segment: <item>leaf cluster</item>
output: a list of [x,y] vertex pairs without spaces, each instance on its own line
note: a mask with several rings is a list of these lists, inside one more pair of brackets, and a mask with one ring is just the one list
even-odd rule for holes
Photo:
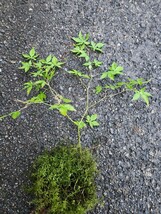
[[99,42],[100,43],[95,43],[95,42],[90,40],[89,34],[85,34],[84,36],[81,32],[79,32],[78,37],[74,37],[72,38],[74,41],[75,42],[74,47],[71,51],[79,57],[83,58],[85,59],[85,63],[83,65],[89,68],[90,70],[95,67],[95,68],[101,66],[102,62],[101,62],[96,59],[93,61],[90,60],[89,51],[91,50],[95,52],[99,52],[103,53],[102,47],[103,49],[104,44]]
[[[144,101],[147,105],[148,107],[149,105],[149,97],[153,96],[150,93],[146,91],[146,87],[144,86],[145,87],[141,87],[149,82],[150,81],[146,81],[142,78],[137,78],[136,80],[129,78],[128,77],[127,81],[118,82],[110,84],[106,84],[103,86],[100,85],[96,86],[95,91],[96,94],[98,94],[104,90],[102,89],[106,89],[115,90],[121,88],[123,88],[123,91],[129,91],[127,90],[134,92],[134,94],[132,100],[135,101],[140,99]],[[121,74],[123,74],[123,67],[119,66],[115,63],[116,64],[119,72],[116,74],[116,72],[114,71],[115,74],[112,74],[111,71],[113,72],[112,70],[105,72],[101,75],[101,79],[108,78],[114,81],[115,79],[115,75]],[[110,69],[112,67],[111,65]],[[119,71],[120,70],[122,71]]]
[[86,121],[90,126],[92,128],[95,126],[99,126],[99,123],[97,121],[97,116],[98,118],[97,114],[92,114],[94,115],[89,116],[91,115],[87,115],[86,120]]
[[85,214],[89,210],[93,209],[98,202],[97,193],[96,195],[95,177],[97,174],[97,170],[96,163],[91,153],[88,149],[84,149],[80,150],[77,146],[59,146],[50,151],[43,154],[39,156],[36,160],[33,165],[31,176],[32,185],[28,187],[28,191],[32,193],[34,198],[32,202],[35,206],[35,213],[42,213],[43,210],[45,213],[58,214]]

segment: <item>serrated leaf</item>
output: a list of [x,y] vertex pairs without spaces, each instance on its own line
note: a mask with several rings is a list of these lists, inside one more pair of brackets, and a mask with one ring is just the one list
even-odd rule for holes
[[143,78],[139,78],[138,77],[137,82],[140,86],[143,85],[144,78],[143,80]]
[[51,61],[52,57],[50,54],[46,59],[46,62],[49,63]]
[[86,61],[89,61],[89,57],[87,53],[85,51],[81,51],[83,52],[78,56],[84,58],[85,58]]
[[81,54],[83,50],[83,47],[77,46],[75,48],[70,51],[76,54]]
[[35,81],[34,84],[35,85],[40,85],[41,89],[42,88],[46,85],[46,81],[42,80],[37,80],[39,81]]
[[96,121],[92,121],[92,126],[99,126],[99,123]]
[[87,67],[91,70],[92,68],[92,62],[89,61],[83,64],[83,65]]
[[89,123],[90,119],[90,116],[88,114],[87,117],[86,117]]
[[95,59],[94,59],[93,63],[95,67],[98,67],[102,65],[102,62]]
[[109,84],[111,85],[105,85],[105,88],[109,89],[114,90],[118,88],[117,86],[113,85]]
[[27,59],[31,58],[30,57],[30,55],[26,54],[22,54],[23,57]]
[[113,62],[108,71],[103,73],[101,77],[101,79],[108,77],[109,78],[112,80],[114,80],[116,75],[121,75],[122,73],[123,67],[117,65],[117,63]]
[[27,95],[29,95],[33,87],[33,82],[29,81],[31,82],[28,82],[24,83],[24,89],[27,89]]
[[62,108],[59,109],[60,114],[64,116],[67,116],[67,112],[68,110],[67,109],[62,107]]
[[100,48],[101,48],[105,45],[102,43],[97,43],[97,47]]
[[108,75],[109,79],[114,80],[115,75],[109,71],[108,73],[107,71],[107,77]]
[[20,111],[14,111],[16,112],[12,112],[11,115],[12,118],[15,119],[19,117],[21,113]]
[[142,99],[144,100],[148,107],[149,105],[149,97],[152,96],[151,94],[145,91],[145,88],[141,88],[143,89],[139,89],[141,90],[139,91]]
[[72,38],[73,40],[78,43],[81,43],[81,40],[79,38],[73,37]]
[[84,74],[81,72],[77,70],[71,70],[67,72],[76,76],[87,78],[90,78],[88,75]]
[[146,94],[141,94],[142,99],[143,99],[148,106],[149,106],[149,101],[148,96],[144,95]]
[[46,98],[46,94],[44,92],[40,92],[37,96],[41,101],[44,101]]
[[107,78],[108,76],[108,72],[103,72],[101,76],[101,79]]
[[52,59],[52,63],[55,65],[57,65],[58,59],[54,56]]
[[137,91],[134,95],[132,100],[135,101],[139,99],[140,97],[140,93],[138,92]]
[[76,111],[74,107],[70,104],[62,104],[64,108],[65,108],[70,111]]
[[43,76],[43,72],[44,71],[40,70],[36,72],[33,72],[31,73],[33,77],[38,77],[38,76],[42,77]]
[[92,41],[91,40],[90,47],[93,51],[103,52],[102,51],[102,47],[105,45],[102,43],[96,43]]
[[137,90],[134,95],[133,98],[133,100],[138,100],[140,97],[147,105],[148,107],[149,105],[149,97],[153,96],[149,93],[145,91],[145,88],[141,88],[139,91]]
[[58,109],[59,108],[59,104],[55,104],[53,105],[52,105],[48,108],[51,110]]
[[60,66],[64,64],[64,62],[59,62],[57,58],[54,56],[52,59],[52,64],[54,67],[61,68],[63,66]]
[[21,62],[22,66],[18,68],[21,69],[22,69],[26,72],[30,70],[31,66],[31,61],[27,62]]
[[62,98],[63,102],[67,103],[71,103],[73,101],[71,100],[66,98]]
[[110,70],[115,70],[117,67],[117,63],[113,62],[110,68]]
[[35,62],[34,65],[38,70],[41,70],[42,69],[42,65],[41,61],[37,61],[39,62]]
[[102,86],[98,85],[95,89],[95,93],[98,94],[102,91]]
[[122,70],[123,72],[123,67],[122,66],[118,66],[117,68],[116,66],[115,72],[119,74]]
[[35,50],[36,49],[32,48],[29,53],[29,54],[32,58],[35,54]]
[[90,118],[91,120],[92,121],[93,121],[97,119],[97,114],[93,114],[93,116],[92,114]]
[[89,36],[89,34],[85,34],[84,36],[81,32],[81,30],[78,35],[78,37],[74,37],[72,38],[74,42],[75,41],[76,42],[76,46],[80,46],[84,48],[86,46],[84,45],[88,45],[91,43],[88,42]]
[[98,126],[100,124],[96,121],[97,117],[97,114],[92,114],[94,115],[89,116],[91,115],[87,115],[86,120],[86,121],[90,126],[92,129],[94,126]]
[[82,121],[75,121],[75,124],[81,129],[87,126],[86,125],[83,121]]

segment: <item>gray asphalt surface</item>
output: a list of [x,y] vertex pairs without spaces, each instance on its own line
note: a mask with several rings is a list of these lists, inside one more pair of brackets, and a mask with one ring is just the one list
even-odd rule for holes
[[[101,104],[94,109],[92,113],[99,113],[100,126],[93,130],[89,129],[84,131],[82,135],[82,142],[84,146],[95,147],[94,152],[97,157],[101,174],[97,180],[99,194],[104,196],[105,207],[98,207],[91,213],[96,214],[161,214],[161,208],[161,0],[155,0],[64,0],[59,1],[49,0],[1,0],[1,45],[2,51],[0,75],[1,86],[0,99],[0,114],[16,110],[20,105],[13,100],[17,98],[26,99],[25,91],[22,90],[22,84],[30,78],[18,69],[21,58],[21,53],[27,52],[33,45],[42,56],[52,53],[60,58],[68,52],[71,46],[71,37],[77,35],[80,30],[84,33],[89,32],[92,38],[106,43],[104,55],[100,56],[106,66],[115,60],[123,66],[128,77],[141,77],[152,80],[147,88],[153,96],[148,107],[142,102],[133,103],[129,94],[120,95]],[[29,214],[32,208],[29,202],[31,198],[24,192],[23,185],[28,182],[27,171],[34,159],[46,148],[50,148],[63,140],[70,139],[72,143],[76,141],[76,131],[70,123],[56,113],[47,111],[46,107],[34,106],[27,110],[16,120],[7,118],[0,124],[2,177],[1,184],[1,214]],[[80,89],[75,79],[68,77],[62,73],[54,83],[59,91],[64,93],[72,99],[79,98]],[[67,68],[79,67],[71,55]],[[84,104],[78,100],[77,107],[81,109]]]

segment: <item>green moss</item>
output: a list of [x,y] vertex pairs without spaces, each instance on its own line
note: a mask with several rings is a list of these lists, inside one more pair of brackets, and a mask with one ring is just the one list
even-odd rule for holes
[[30,190],[34,196],[33,203],[35,206],[35,213],[39,213],[62,214],[84,214],[88,211],[94,208],[98,201],[97,195],[96,193],[95,178],[97,171],[96,163],[92,156],[91,152],[87,149],[81,149],[76,146],[63,146],[55,148],[51,151],[39,156],[33,165],[33,170],[31,176],[32,184]]

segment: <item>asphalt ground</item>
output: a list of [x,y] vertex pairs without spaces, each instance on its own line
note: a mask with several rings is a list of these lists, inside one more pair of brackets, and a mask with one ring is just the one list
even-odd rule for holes
[[[33,46],[44,57],[52,53],[62,60],[65,55],[69,61],[66,65],[66,69],[81,68],[80,63],[76,62],[69,52],[72,43],[71,37],[76,36],[80,30],[84,33],[89,32],[94,41],[101,41],[105,43],[104,54],[99,57],[105,64],[98,72],[103,71],[111,62],[115,61],[122,65],[127,77],[135,78],[140,77],[151,80],[146,89],[152,94],[149,108],[143,102],[131,102],[132,94],[126,93],[105,101],[93,109],[92,113],[98,113],[100,126],[94,129],[86,129],[82,134],[82,144],[91,148],[97,158],[100,175],[97,180],[98,194],[104,197],[104,207],[99,206],[91,213],[96,214],[132,214],[161,214],[161,208],[161,0],[155,0],[71,0],[51,1],[43,0],[1,0],[0,6],[1,10],[1,39],[0,100],[0,115],[17,109],[21,105],[15,102],[16,98],[24,100],[27,98],[24,90],[22,90],[23,83],[29,80],[28,75],[18,69],[22,60],[21,53],[28,52]],[[69,140],[75,143],[77,139],[77,134],[73,125],[57,113],[49,111],[44,106],[33,106],[28,109],[16,120],[7,117],[0,125],[1,153],[1,214],[29,214],[33,208],[28,202],[32,199],[25,192],[23,187],[28,181],[27,172],[35,158],[45,149],[50,149],[61,141]],[[53,83],[55,87],[69,97],[77,100],[76,107],[81,111],[84,105],[83,94],[79,85],[75,78],[67,77],[62,71],[60,75]]]

